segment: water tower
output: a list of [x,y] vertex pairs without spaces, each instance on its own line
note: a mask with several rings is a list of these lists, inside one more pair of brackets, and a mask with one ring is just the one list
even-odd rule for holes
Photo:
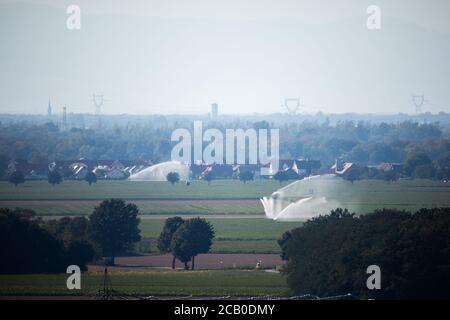
[[217,119],[218,115],[218,105],[217,103],[213,103],[211,106],[211,119]]

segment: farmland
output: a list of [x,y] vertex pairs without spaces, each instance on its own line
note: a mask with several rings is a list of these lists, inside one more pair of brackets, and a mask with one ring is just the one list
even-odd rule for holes
[[[273,181],[259,180],[245,184],[235,180],[217,180],[208,185],[205,181],[194,181],[190,186],[180,183],[173,186],[166,182],[100,181],[90,187],[86,182],[74,181],[65,181],[61,184],[53,187],[45,181],[28,181],[24,184],[16,187],[4,181],[0,182],[0,207],[20,207],[32,209],[42,216],[63,216],[88,215],[101,200],[111,198],[121,198],[137,204],[142,215],[263,215],[263,209],[258,199],[269,195],[286,184],[280,184]],[[365,213],[381,207],[409,210],[416,210],[425,207],[445,207],[450,206],[450,183],[425,180],[416,180],[392,182],[364,180],[352,184],[345,181],[324,181],[332,191],[334,199],[338,199],[342,206],[358,213]]]
[[110,181],[103,180],[89,186],[85,181],[65,181],[59,185],[52,186],[46,181],[28,181],[23,184],[16,187],[5,181],[0,181],[0,200],[101,200],[107,198],[119,198],[128,200],[151,199],[176,199],[180,200],[187,199],[257,199],[265,195],[269,195],[285,184],[280,185],[277,181],[259,180],[245,184],[239,181],[233,180],[222,180],[212,181],[210,185],[203,181],[192,181],[190,187],[181,182],[172,186],[169,182],[147,181],[140,182],[124,180],[116,181],[108,180]]
[[[206,218],[214,227],[216,234],[211,251],[217,253],[279,253],[280,249],[276,241],[285,231],[290,230],[301,225],[301,222],[275,222],[262,217],[248,216],[237,216],[233,217],[215,216],[207,216]],[[144,216],[141,220],[141,232],[143,237],[148,238],[157,238],[161,231],[166,217],[163,216],[155,217]],[[158,253],[154,242],[147,251],[151,253]]]
[[[230,295],[239,296],[288,295],[288,290],[285,278],[278,273],[261,271],[231,270],[185,271],[156,271],[111,273],[110,278],[113,289],[124,295],[157,295],[162,296],[181,295],[218,296]],[[0,275],[0,296],[41,295],[45,296],[60,295],[94,295],[101,287],[103,277],[102,273],[87,273],[82,276],[82,290],[69,291],[66,287],[67,274],[53,275]]]
[[[203,200],[189,199],[184,200],[172,199],[163,199],[161,200],[128,200],[138,206],[141,215],[224,215],[222,214],[232,215],[263,214],[263,208],[260,204],[260,201],[256,199],[207,199]],[[26,209],[33,209],[38,215],[51,217],[89,215],[101,201],[99,200],[0,200],[0,206],[10,208],[20,207]]]
[[263,214],[263,209],[258,199],[273,192],[282,186],[278,182],[260,180],[246,184],[233,180],[212,181],[211,186],[202,181],[194,181],[189,187],[181,183],[173,185],[166,182],[100,181],[90,186],[86,182],[76,181],[65,181],[61,184],[53,187],[46,181],[30,181],[16,187],[4,181],[0,182],[0,206],[11,208],[20,207],[34,210],[37,214],[45,216],[65,216],[88,215],[101,200],[111,198],[119,198],[134,202],[138,205],[141,214],[148,215],[159,214],[176,215],[244,214]]
[[[258,198],[269,195],[286,184],[265,180],[259,180],[245,184],[235,180],[216,180],[209,185],[203,181],[193,181],[190,186],[180,183],[174,185],[164,182],[100,181],[90,187],[86,182],[76,181],[66,181],[53,187],[46,181],[28,181],[16,187],[6,182],[0,182],[0,207],[33,209],[39,215],[47,219],[66,216],[89,215],[98,204],[104,199],[116,197],[125,199],[136,204],[140,209],[142,235],[147,241],[144,245],[140,245],[139,253],[157,253],[155,241],[161,231],[165,219],[170,216],[179,215],[184,217],[199,216],[205,217],[215,227],[216,235],[211,251],[215,253],[280,253],[276,240],[286,231],[299,226],[301,222],[275,222],[264,218],[264,212]],[[332,192],[334,197],[342,206],[358,213],[366,213],[382,207],[414,210],[424,207],[450,207],[450,184],[436,181],[422,180],[414,180],[391,182],[363,180],[353,184],[343,181],[323,181]]]

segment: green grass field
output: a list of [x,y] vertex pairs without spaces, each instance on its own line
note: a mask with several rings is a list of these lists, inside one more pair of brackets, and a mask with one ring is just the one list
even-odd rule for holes
[[16,187],[5,181],[0,181],[0,200],[90,200],[101,200],[109,198],[136,199],[250,199],[257,199],[263,196],[268,195],[280,188],[280,184],[276,181],[262,180],[256,180],[245,184],[236,180],[220,180],[212,181],[210,185],[203,181],[193,181],[189,187],[182,183],[172,185],[168,182],[139,182],[133,181],[121,180],[119,181],[100,181],[90,186],[85,181],[65,181],[59,185],[53,187],[46,181],[28,181],[23,184]]
[[[239,217],[212,217],[205,217],[212,224],[216,233],[215,237],[222,240],[237,239],[276,239],[285,231],[301,225],[301,222],[279,222],[263,218]],[[151,238],[158,237],[162,229],[166,217],[143,217],[141,220],[141,230],[142,236]]]
[[[276,240],[286,231],[300,226],[302,222],[281,222],[264,219],[262,207],[258,202],[230,202],[225,200],[239,199],[255,199],[269,195],[281,187],[277,182],[261,180],[245,184],[238,181],[227,181],[213,181],[210,186],[204,182],[195,182],[190,186],[180,184],[173,186],[165,182],[101,181],[90,187],[84,182],[66,181],[52,188],[46,181],[27,182],[17,188],[6,182],[0,182],[0,207],[14,207],[18,206],[33,209],[48,219],[66,215],[86,215],[91,213],[96,201],[115,197],[137,202],[142,215],[140,227],[144,238],[148,245],[143,252],[156,254],[155,242],[167,217],[175,215],[194,216],[202,216],[212,223],[217,233],[211,251],[215,253],[280,253]],[[113,287],[121,293],[147,295],[286,295],[288,291],[285,280],[280,274],[260,271],[226,270],[185,272],[151,271],[144,273],[129,272],[111,275]],[[450,207],[450,184],[441,182],[416,180],[412,181],[385,182],[381,181],[359,181],[352,184],[348,182],[340,181],[327,186],[341,205],[359,213],[369,212],[377,208],[395,208],[407,210],[414,210],[424,207]],[[66,275],[2,275],[0,279],[0,295],[56,295],[81,294],[78,292],[69,292],[65,286]],[[83,278],[83,289],[81,293],[86,295],[96,293],[102,278],[97,274],[86,274]],[[165,202],[156,202],[158,198],[169,200]],[[224,200],[213,202],[203,201],[212,199]],[[156,200],[150,204],[144,200]],[[179,200],[192,200],[185,203]]]
[[346,208],[359,214],[370,212],[378,208],[393,208],[410,211],[417,210],[421,208],[442,207],[450,207],[450,183],[445,183],[440,181],[422,180],[405,180],[393,182],[389,182],[378,180],[369,180],[355,181],[353,184],[347,181],[341,180],[302,180],[291,186],[285,190],[285,196],[293,195],[297,197],[305,196],[309,196],[309,190],[313,190],[315,196],[323,196],[330,200],[338,202],[341,206]]
[[[114,273],[110,275],[111,282],[113,289],[123,294],[168,296],[175,295],[221,296],[225,295],[242,296],[257,296],[270,295],[283,296],[288,294],[288,289],[285,278],[278,273],[271,273],[263,271],[229,270],[215,270],[213,271],[147,271],[143,273],[128,272],[122,273]],[[52,275],[0,275],[0,296],[11,295],[41,295],[45,296],[58,295],[94,295],[101,287],[103,278],[101,274],[86,273],[82,275],[81,285],[83,289],[70,291],[66,287],[67,274]]]
[[[136,202],[143,217],[141,225],[142,233],[145,238],[154,238],[158,237],[165,219],[169,216],[177,215],[188,216],[202,216],[208,218],[216,228],[216,237],[212,249],[215,253],[242,253],[246,252],[265,253],[278,253],[280,249],[276,242],[282,233],[300,225],[299,223],[276,222],[264,219],[262,205],[258,203],[257,198],[269,195],[283,186],[277,182],[265,180],[259,180],[245,184],[235,180],[216,180],[209,185],[203,181],[194,181],[190,187],[180,183],[173,186],[167,182],[101,181],[89,187],[86,182],[76,181],[65,181],[60,185],[53,187],[45,181],[29,181],[17,187],[5,182],[0,182],[0,207],[22,207],[35,210],[39,214],[48,218],[61,216],[88,215],[102,199],[116,197]],[[365,213],[381,207],[414,210],[424,207],[450,207],[450,184],[436,181],[419,180],[391,182],[377,181],[358,181],[353,184],[343,181],[325,181],[318,182],[320,187],[332,191],[333,198],[338,200],[342,206],[358,213]],[[154,253],[156,249],[153,242],[145,251]],[[256,199],[251,202],[243,199]],[[305,183],[306,193],[309,187]]]
[[[301,226],[301,222],[277,222],[260,217],[216,217],[212,216],[206,218],[213,226],[216,233],[211,252],[216,253],[280,253],[280,249],[277,243],[277,241],[285,231]],[[141,235],[146,238],[157,238],[162,230],[166,217],[143,217],[141,220]],[[156,245],[153,241],[151,246],[147,248],[146,253],[157,253]]]
[[[89,187],[86,182],[66,181],[52,188],[46,181],[30,181],[16,187],[4,181],[0,182],[0,206],[13,208],[18,206],[34,210],[40,215],[58,216],[69,215],[86,215],[91,213],[94,207],[101,200],[115,197],[137,202],[141,213],[147,215],[178,215],[263,214],[263,208],[256,200],[269,195],[283,186],[276,182],[265,180],[259,180],[245,184],[235,180],[217,180],[208,185],[205,181],[194,181],[190,187],[180,183],[173,186],[166,182],[101,181]],[[319,183],[332,192],[333,199],[338,200],[342,206],[359,213],[365,213],[381,207],[409,210],[415,210],[425,207],[450,207],[450,184],[437,181],[417,180],[407,181],[388,182],[382,181],[358,181],[353,184],[345,181],[324,181]],[[255,199],[253,203],[239,203],[243,199]],[[212,204],[200,201],[218,199],[217,203]],[[194,203],[183,203],[182,200],[194,201]],[[165,199],[167,203],[159,203],[158,200]],[[144,200],[157,200],[150,204]],[[235,200],[233,204],[225,200]]]
[[[203,216],[212,215],[264,215],[263,207],[258,203],[257,205],[235,204],[216,204],[212,205],[208,204],[137,204],[140,214],[145,215],[179,215],[183,216],[190,215],[199,215]],[[26,209],[30,209],[34,211],[39,215],[48,217],[71,216],[90,215],[93,211],[95,207],[100,201],[93,203],[84,203],[81,201],[77,204],[75,199],[65,203],[55,203],[55,201],[45,201],[45,203],[37,203],[29,201],[18,200],[5,202],[0,200],[0,207],[13,209],[19,207]]]

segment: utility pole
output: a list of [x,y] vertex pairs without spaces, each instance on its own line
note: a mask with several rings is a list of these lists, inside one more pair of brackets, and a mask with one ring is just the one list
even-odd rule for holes
[[50,117],[52,116],[52,110],[51,101],[49,97],[47,112],[47,116]]
[[103,280],[103,285],[102,289],[98,290],[97,295],[97,297],[101,300],[113,300],[113,291],[112,287],[108,274],[108,270],[105,266]]
[[67,108],[65,107],[63,107],[62,124],[62,131],[66,131],[67,129]]

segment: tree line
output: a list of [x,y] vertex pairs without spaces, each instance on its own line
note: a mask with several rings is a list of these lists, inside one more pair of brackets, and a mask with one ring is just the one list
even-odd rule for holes
[[139,227],[138,209],[135,204],[126,203],[119,199],[112,199],[101,202],[89,217],[76,217],[72,218],[66,217],[56,220],[45,221],[37,216],[33,211],[22,209],[0,209],[0,273],[55,273],[64,272],[67,266],[74,264],[79,266],[82,270],[86,270],[87,263],[102,257],[108,257],[105,264],[114,264],[114,260],[117,255],[133,249],[135,243],[141,239]]
[[[278,242],[282,250],[282,256],[287,262],[282,271],[287,277],[288,284],[294,294],[311,294],[319,296],[335,296],[349,293],[361,298],[390,299],[450,299],[450,208],[436,208],[434,209],[422,209],[414,213],[389,209],[378,210],[372,213],[359,216],[342,209],[333,210],[329,215],[318,217],[308,221],[300,227],[285,233]],[[381,290],[369,290],[365,283],[369,275],[365,272],[370,265],[379,265],[381,272]]]
[[[418,152],[426,154],[433,162],[449,161],[450,147],[450,137],[448,132],[437,123],[421,123],[406,121],[395,123],[373,123],[361,121],[340,121],[332,125],[329,121],[319,122],[306,121],[281,124],[275,124],[264,121],[235,121],[220,123],[205,123],[205,129],[213,127],[223,131],[227,128],[280,128],[280,158],[287,159],[309,158],[319,160],[326,166],[332,164],[337,157],[363,165],[384,162],[404,162],[411,153]],[[4,172],[8,161],[12,159],[29,161],[33,163],[48,163],[58,160],[90,159],[151,160],[156,163],[169,160],[172,148],[170,137],[174,129],[193,125],[188,121],[175,122],[157,126],[153,125],[113,126],[84,129],[78,128],[62,131],[52,123],[36,125],[25,122],[0,124],[0,177]]]
[[74,264],[79,266],[82,270],[86,270],[86,263],[92,260],[94,256],[94,250],[92,244],[87,241],[83,231],[81,236],[75,233],[69,234],[77,224],[77,229],[84,230],[87,226],[86,222],[84,218],[78,218],[67,220],[67,218],[63,219],[57,223],[47,224],[42,220],[36,217],[33,211],[18,209],[13,210],[7,209],[0,209],[0,273],[5,274],[48,273],[58,273],[65,272],[65,268],[70,265]]
[[[35,211],[17,208],[13,210],[4,208],[0,209],[0,274],[17,273],[62,273],[70,265],[78,265],[84,272],[87,268],[87,264],[93,261],[100,261],[103,257],[103,263],[107,265],[115,265],[115,259],[118,255],[134,251],[136,243],[141,240],[139,225],[139,211],[136,205],[119,199],[103,200],[88,218],[84,217],[64,217],[60,219],[44,220],[36,216]],[[211,224],[202,218],[195,218],[184,220],[178,216],[166,220],[164,227],[158,240],[158,247],[161,253],[170,253],[174,256],[172,267],[175,268],[175,258],[184,263],[185,269],[189,269],[188,263],[191,262],[191,269],[195,269],[195,257],[201,253],[209,252],[214,236],[214,230]]]
[[[20,170],[16,170],[7,175],[7,180],[12,184],[17,187],[19,185],[25,183],[26,180],[24,175]],[[53,186],[61,184],[63,181],[63,176],[56,170],[49,170],[48,172],[47,179],[48,183],[52,185]],[[92,184],[97,182],[97,177],[95,173],[91,171],[89,171],[86,175],[84,179],[89,185],[93,185]]]

